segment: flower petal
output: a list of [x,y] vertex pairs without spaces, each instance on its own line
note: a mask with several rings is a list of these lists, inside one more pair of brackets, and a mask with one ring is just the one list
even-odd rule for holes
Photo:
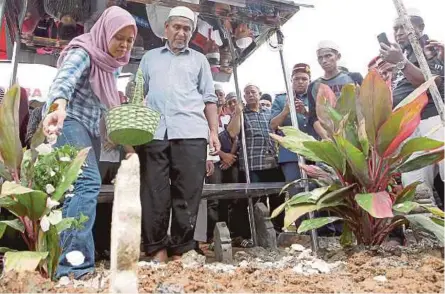
[[47,184],[45,187],[46,192],[47,194],[51,194],[55,192],[55,189],[53,185],[51,184]]
[[84,263],[85,257],[82,252],[78,251],[72,251],[68,253],[67,252],[66,257],[67,261],[73,266],[78,266]]
[[43,232],[47,232],[48,231],[50,226],[50,222],[47,216],[43,216],[41,220],[40,221],[40,226]]

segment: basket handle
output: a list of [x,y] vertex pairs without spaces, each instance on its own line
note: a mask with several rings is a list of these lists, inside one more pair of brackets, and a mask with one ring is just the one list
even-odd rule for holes
[[144,97],[144,78],[142,70],[139,68],[135,77],[135,82],[134,91],[132,97],[130,97],[129,102],[129,103],[137,105],[141,105],[143,103]]

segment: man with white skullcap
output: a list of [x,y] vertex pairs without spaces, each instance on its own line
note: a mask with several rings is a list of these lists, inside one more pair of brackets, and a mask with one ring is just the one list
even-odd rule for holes
[[322,138],[327,138],[326,132],[319,122],[316,113],[316,99],[320,83],[328,85],[338,98],[344,85],[349,84],[356,84],[360,85],[363,79],[361,76],[356,73],[352,73],[341,71],[339,70],[338,63],[341,58],[340,48],[334,41],[327,41],[322,41],[318,44],[316,52],[318,61],[324,72],[323,76],[315,80],[309,85],[308,90],[309,125],[312,125],[317,134]]
[[[172,9],[165,23],[166,44],[162,47],[148,51],[141,60],[140,68],[143,72],[147,106],[161,113],[161,118],[152,142],[137,149],[141,162],[141,200],[143,216],[143,243],[146,254],[151,255],[160,262],[166,261],[169,254],[176,258],[195,248],[194,231],[206,170],[207,144],[215,155],[220,149],[218,134],[217,100],[209,63],[204,55],[192,49],[188,45],[196,25],[196,14],[188,8],[179,6]],[[167,234],[171,209],[172,210],[171,239]]]
[[[421,70],[413,49],[409,41],[407,32],[404,27],[403,21],[398,17],[393,24],[395,43],[390,46],[381,43],[381,56],[385,61],[395,65],[396,69],[392,77],[393,105],[395,107],[420,85],[425,82],[424,76]],[[444,94],[444,63],[443,56],[436,48],[432,48],[428,36],[424,33],[425,23],[420,13],[417,9],[406,9],[414,28],[417,36],[424,51],[430,69],[433,75],[437,75],[436,83],[443,100]],[[441,125],[441,121],[430,92],[427,92],[428,96],[428,102],[421,114],[421,121],[416,131],[414,132],[413,137],[426,136],[435,140],[444,141],[444,130],[443,126],[435,132],[430,135],[430,131],[436,126]],[[404,186],[408,185],[417,181],[425,183],[430,189],[434,189],[434,182],[436,175],[440,172],[441,179],[444,180],[444,162],[442,161],[438,164],[432,165],[417,171],[402,174],[402,182]]]

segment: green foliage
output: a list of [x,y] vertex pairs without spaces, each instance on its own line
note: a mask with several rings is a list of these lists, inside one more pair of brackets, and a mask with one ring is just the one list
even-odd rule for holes
[[[427,207],[412,202],[418,182],[401,189],[397,186],[395,178],[397,173],[413,171],[438,162],[444,158],[443,142],[427,138],[408,139],[420,123],[420,114],[427,102],[426,91],[434,79],[428,81],[411,94],[397,109],[392,110],[391,92],[386,84],[376,72],[370,72],[366,77],[359,91],[352,85],[346,85],[337,101],[329,87],[321,85],[317,98],[316,112],[320,123],[330,137],[326,140],[319,141],[297,130],[283,127],[284,137],[270,135],[282,146],[310,160],[327,164],[330,169],[304,165],[302,167],[311,179],[324,186],[312,191],[299,193],[272,212],[272,218],[285,210],[285,226],[289,226],[306,213],[323,210],[329,211],[336,216],[319,218],[303,221],[297,232],[303,232],[318,228],[334,221],[343,220],[344,230],[340,240],[344,246],[351,245],[354,236],[359,244],[372,245],[381,244],[389,232],[396,227],[408,222],[421,226],[434,234],[443,242],[443,211]],[[412,211],[419,208],[427,210],[433,214],[432,218],[408,215]],[[421,152],[420,156],[410,159],[414,152]]]
[[5,253],[5,271],[32,271],[38,269],[48,277],[53,278],[56,271],[61,251],[59,243],[59,236],[62,231],[70,229],[81,229],[88,218],[82,215],[78,219],[72,218],[63,219],[59,201],[69,192],[81,172],[81,168],[87,156],[89,148],[80,150],[72,146],[67,145],[53,149],[51,145],[43,143],[45,138],[40,127],[31,141],[31,150],[23,150],[19,139],[18,116],[19,86],[15,85],[7,92],[0,107],[0,176],[4,181],[0,188],[0,208],[9,210],[16,218],[11,220],[0,221],[0,238],[3,236],[7,227],[19,231],[29,250],[22,252],[7,248],[0,248],[0,252]]

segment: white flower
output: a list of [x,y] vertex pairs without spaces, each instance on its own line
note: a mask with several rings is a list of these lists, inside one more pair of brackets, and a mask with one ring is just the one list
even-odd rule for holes
[[47,199],[47,200],[46,204],[47,208],[52,209],[54,207],[58,206],[60,203],[57,201],[52,200],[49,196]]
[[63,156],[65,157],[60,157],[60,161],[65,162],[70,162],[71,160],[71,158],[67,156]]
[[40,226],[43,232],[47,232],[48,231],[50,226],[50,222],[47,216],[43,216],[41,220],[40,221]]
[[71,198],[75,196],[75,194],[71,193],[67,194],[66,193],[65,198]]
[[403,207],[403,204],[400,204],[396,205],[396,208],[400,208]]
[[49,184],[48,183],[45,187],[46,192],[47,194],[51,194],[54,193],[55,189],[53,185]]
[[71,184],[68,190],[69,192],[73,192],[74,190],[74,186],[72,185]]
[[62,221],[62,211],[60,210],[55,210],[50,213],[47,218],[48,218],[50,224],[55,225],[56,225]]
[[78,266],[84,263],[85,257],[82,252],[78,251],[72,251],[68,253],[67,252],[66,257],[67,261],[73,266]]
[[37,148],[36,146],[36,151],[41,155],[45,155],[51,153],[53,150],[51,145],[49,144],[40,144]]
[[52,170],[50,172],[50,176],[53,177],[56,175],[56,172]]
[[81,168],[78,173],[78,176],[81,176],[83,174],[83,170]]

